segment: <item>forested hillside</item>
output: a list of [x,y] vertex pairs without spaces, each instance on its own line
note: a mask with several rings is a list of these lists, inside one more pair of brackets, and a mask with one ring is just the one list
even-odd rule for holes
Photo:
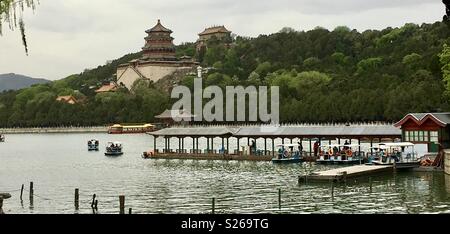
[[[371,30],[360,32],[344,27],[339,27],[331,31],[321,28],[308,31],[296,31],[286,27],[279,32],[254,38],[234,37],[232,45],[225,45],[219,41],[209,41],[208,49],[196,54],[194,43],[186,43],[177,47],[177,56],[187,55],[194,56],[205,66],[216,68],[205,77],[205,85],[218,85],[222,87],[229,85],[279,85],[281,93],[281,118],[283,122],[336,122],[359,121],[397,121],[407,113],[414,112],[449,111],[449,97],[446,91],[447,84],[444,80],[442,69],[446,60],[439,58],[444,49],[444,44],[450,44],[450,27],[442,22],[420,25],[408,24],[400,28],[388,28],[381,31]],[[171,106],[170,95],[153,87],[141,86],[131,93],[125,90],[113,93],[95,95],[94,88],[113,78],[117,65],[140,57],[140,52],[125,56],[106,65],[49,84],[39,85],[23,90],[0,93],[0,127],[11,126],[96,125],[120,122],[151,122],[156,114]],[[56,102],[55,98],[59,95],[71,94],[87,101],[74,105],[70,105]],[[191,87],[193,77],[186,77],[181,83]]]

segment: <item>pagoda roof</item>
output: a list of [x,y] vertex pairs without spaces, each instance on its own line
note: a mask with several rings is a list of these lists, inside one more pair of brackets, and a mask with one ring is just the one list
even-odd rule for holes
[[232,32],[228,30],[224,27],[226,26],[216,26],[214,27],[206,28],[204,31],[199,34],[200,36],[205,35],[213,34],[218,33],[230,33]]
[[159,19],[158,20],[158,21],[156,25],[152,28],[146,31],[146,33],[155,32],[164,32],[171,33],[173,32],[169,29],[168,29],[162,25]]

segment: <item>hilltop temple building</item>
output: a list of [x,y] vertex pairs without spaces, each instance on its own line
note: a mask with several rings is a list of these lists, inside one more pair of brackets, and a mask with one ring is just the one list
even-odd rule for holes
[[233,33],[224,27],[226,26],[213,26],[215,27],[211,27],[207,28],[202,32],[197,35],[199,35],[199,39],[198,39],[196,44],[197,50],[198,51],[203,47],[207,47],[207,41],[213,39],[213,38],[226,42],[231,39],[231,33]]
[[125,87],[131,90],[135,82],[139,80],[144,80],[156,82],[164,77],[172,75],[176,72],[180,71],[191,72],[199,64],[189,57],[185,56],[178,60],[176,56],[175,46],[173,43],[172,31],[163,26],[159,19],[156,26],[146,31],[148,35],[145,38],[146,43],[142,49],[143,55],[141,59],[133,60],[128,63],[119,65],[117,69],[117,84]]

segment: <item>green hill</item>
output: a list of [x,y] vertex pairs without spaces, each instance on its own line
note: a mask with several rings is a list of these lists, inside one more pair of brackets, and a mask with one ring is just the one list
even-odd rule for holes
[[[445,43],[450,44],[450,27],[442,22],[421,25],[409,24],[399,28],[387,28],[383,30],[369,30],[361,32],[344,27],[338,27],[331,31],[319,27],[309,31],[296,31],[287,27],[276,33],[252,38],[236,37],[230,46],[213,40],[208,43],[208,49],[197,54],[193,42],[177,46],[177,55],[181,56],[185,54],[194,56],[205,66],[216,68],[205,77],[205,85],[218,85],[222,87],[229,85],[279,85],[281,93],[281,120],[287,122],[397,121],[407,113],[416,112],[446,111],[450,110],[439,59]],[[153,116],[171,105],[169,95],[152,86],[148,87],[139,87],[133,94],[123,90],[116,93],[95,95],[93,90],[104,82],[113,78],[117,65],[140,57],[140,53],[127,55],[106,65],[48,84],[40,85],[19,91],[6,92],[0,95],[0,126],[96,125],[117,122],[146,122],[153,121]],[[58,103],[54,100],[57,95],[71,94],[87,100],[82,104],[72,105]],[[191,87],[193,77],[187,77],[181,83]]]

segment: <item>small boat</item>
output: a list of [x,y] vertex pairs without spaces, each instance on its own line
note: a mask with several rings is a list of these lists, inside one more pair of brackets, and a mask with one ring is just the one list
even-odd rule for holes
[[5,142],[5,136],[0,134],[0,142]]
[[105,155],[108,156],[118,156],[123,155],[122,148],[122,143],[118,142],[108,142],[107,147],[106,145],[106,150]]
[[363,162],[362,152],[354,152],[351,148],[359,148],[361,145],[353,145],[347,144],[341,145],[338,144],[334,145],[320,146],[319,159],[315,163],[322,164],[362,164]]
[[395,167],[401,169],[404,168],[411,168],[420,167],[420,159],[414,149],[415,144],[408,142],[397,142],[395,143],[383,143],[379,145],[379,158],[371,162],[372,165],[394,165],[395,162]]
[[91,139],[93,140],[89,140],[88,143],[88,151],[98,151],[99,149],[99,141],[95,139]]
[[142,158],[147,159],[149,159],[153,157],[154,155],[154,151],[152,150],[148,151],[142,153]]
[[272,159],[272,162],[275,164],[299,163],[305,162],[302,156],[302,151],[301,153],[298,149],[299,144],[281,144],[276,147],[280,148],[278,150],[278,154],[277,158]]

